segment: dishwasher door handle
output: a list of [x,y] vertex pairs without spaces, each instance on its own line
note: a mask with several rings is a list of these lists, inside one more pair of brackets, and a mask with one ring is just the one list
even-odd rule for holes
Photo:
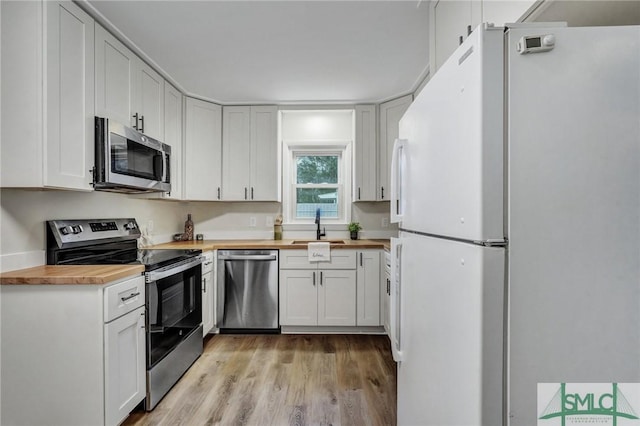
[[275,255],[227,255],[225,256],[219,256],[218,259],[223,260],[245,260],[266,261],[274,261],[277,259]]

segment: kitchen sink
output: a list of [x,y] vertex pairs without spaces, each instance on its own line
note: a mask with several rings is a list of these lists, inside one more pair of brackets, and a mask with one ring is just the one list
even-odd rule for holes
[[327,242],[333,245],[338,244],[345,244],[345,240],[295,240],[290,244],[305,244],[319,242]]

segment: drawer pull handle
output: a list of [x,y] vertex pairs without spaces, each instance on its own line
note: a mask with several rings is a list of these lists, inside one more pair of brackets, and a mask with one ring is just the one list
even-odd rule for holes
[[122,302],[126,302],[126,301],[136,297],[137,295],[138,297],[141,293],[139,292],[135,292],[137,293],[133,293],[126,297],[121,297]]

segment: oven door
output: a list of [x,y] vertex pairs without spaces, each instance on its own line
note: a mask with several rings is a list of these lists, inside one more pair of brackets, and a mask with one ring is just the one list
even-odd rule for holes
[[151,368],[161,360],[170,352],[194,330],[199,327],[202,321],[201,276],[202,277],[201,269],[202,257],[197,257],[175,266],[168,267],[161,270],[148,272],[146,293],[147,301],[147,368]]

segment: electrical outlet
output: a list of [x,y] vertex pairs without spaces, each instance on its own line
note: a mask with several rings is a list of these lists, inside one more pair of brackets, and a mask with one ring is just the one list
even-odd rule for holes
[[250,227],[256,227],[256,217],[250,217],[249,224]]
[[153,220],[148,220],[147,225],[147,231],[148,233],[152,233],[154,229],[154,224]]
[[382,217],[381,225],[384,229],[385,228],[389,227],[389,219],[388,217],[384,217],[383,219]]
[[268,216],[266,217],[265,226],[270,227],[274,225],[274,220],[272,216]]

